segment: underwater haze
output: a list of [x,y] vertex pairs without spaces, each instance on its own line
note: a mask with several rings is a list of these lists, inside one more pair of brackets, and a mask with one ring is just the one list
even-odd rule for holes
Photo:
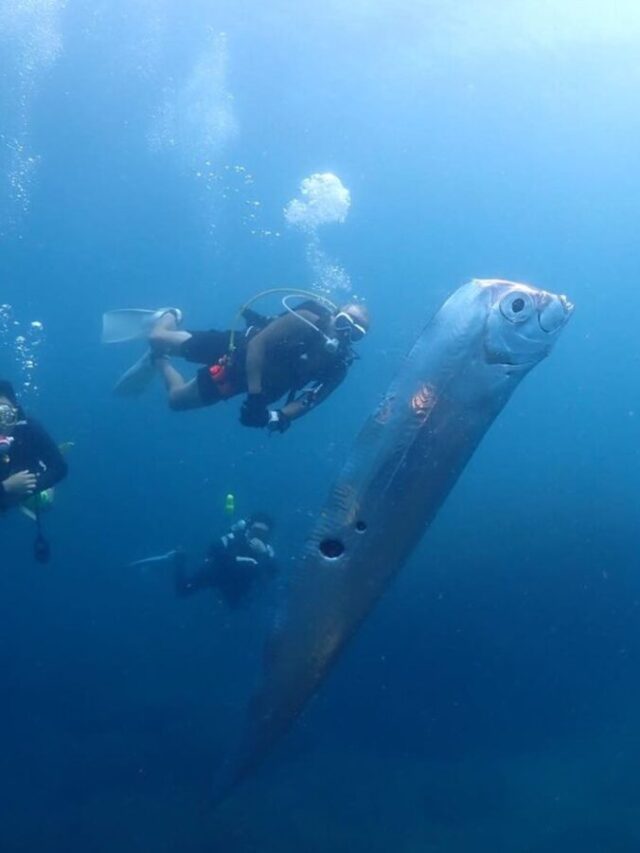
[[[70,473],[45,520],[54,555],[48,567],[32,561],[33,523],[18,513],[0,517],[0,733],[0,850],[10,853],[562,853],[640,852],[640,453],[640,253],[637,240],[640,215],[640,6],[630,0],[458,0],[300,0],[0,0],[0,378],[13,379],[23,402],[69,450]],[[263,767],[214,812],[208,808],[210,786],[260,671],[263,643],[286,598],[286,577],[364,420],[375,407],[423,326],[453,289],[473,278],[511,278],[569,296],[576,313],[551,355],[526,378],[474,456],[420,547],[347,650],[312,705]],[[101,315],[110,308],[180,306],[187,328],[230,328],[242,304],[262,289],[299,286],[341,301],[363,300],[373,324],[347,380],[326,403],[283,435],[269,436],[238,424],[238,402],[181,415],[168,411],[159,382],[139,401],[114,398],[111,388],[139,350],[100,345]],[[228,612],[212,593],[176,600],[167,568],[127,569],[129,562],[183,545],[194,557],[228,526],[225,495],[234,494],[238,514],[266,508],[275,518],[283,581],[237,612]],[[256,307],[281,311],[269,296]]]

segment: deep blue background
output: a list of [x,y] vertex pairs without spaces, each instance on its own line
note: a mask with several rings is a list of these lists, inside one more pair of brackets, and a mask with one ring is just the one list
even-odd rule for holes
[[[639,258],[637,245],[640,187],[636,98],[640,16],[629,6],[614,21],[598,4],[460,3],[453,14],[437,2],[326,4],[130,0],[56,3],[0,0],[2,165],[15,138],[39,158],[25,213],[9,192],[1,201],[0,296],[24,322],[41,319],[47,331],[37,375],[40,392],[26,401],[60,439],[74,441],[70,475],[47,522],[57,557],[47,570],[31,563],[29,523],[19,516],[4,519],[0,581],[1,733],[0,848],[9,851],[218,851],[416,851],[538,853],[640,850],[638,687],[640,584],[638,577]],[[358,637],[304,721],[260,775],[213,817],[202,812],[211,772],[243,710],[274,604],[266,599],[231,617],[211,597],[176,602],[165,574],[126,571],[126,562],[182,543],[195,554],[222,526],[224,494],[233,490],[242,511],[266,505],[279,519],[278,546],[285,562],[295,554],[355,434],[421,327],[449,291],[473,275],[522,279],[570,295],[578,310],[552,357],[528,378],[483,444],[412,562]],[[111,399],[112,382],[135,354],[131,348],[100,348],[100,314],[110,307],[180,304],[193,326],[228,325],[241,301],[263,287],[312,284],[303,235],[285,227],[281,211],[305,175],[327,169],[339,174],[354,199],[347,223],[320,232],[322,247],[345,267],[373,313],[373,331],[348,382],[326,406],[281,439],[269,440],[237,425],[237,405],[177,417],[166,411],[158,388],[137,404]],[[226,32],[225,86],[238,129],[210,157],[219,179],[210,191],[186,166],[193,151],[183,136],[174,150],[150,150],[152,119],[173,89],[180,91],[201,56],[220,56],[219,32]],[[250,234],[245,201],[261,201],[260,228],[282,232],[277,239]],[[19,377],[8,339],[0,350],[1,371]],[[56,35],[63,50],[48,63],[43,48]],[[247,187],[232,168],[243,164],[256,181]]]

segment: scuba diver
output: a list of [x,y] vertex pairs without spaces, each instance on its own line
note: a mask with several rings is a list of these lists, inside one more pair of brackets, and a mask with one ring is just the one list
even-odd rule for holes
[[[369,315],[364,305],[353,303],[338,307],[322,296],[284,289],[289,294],[282,301],[285,311],[276,317],[266,317],[250,309],[251,300],[240,312],[247,325],[246,331],[188,331],[181,329],[182,312],[174,307],[153,312],[135,309],[107,312],[103,318],[103,342],[112,343],[143,337],[147,339],[151,349],[118,381],[114,393],[124,396],[139,394],[157,371],[164,378],[170,409],[181,411],[209,406],[243,393],[247,395],[241,407],[240,422],[247,427],[265,428],[273,432],[285,432],[294,420],[301,418],[326,399],[344,379],[356,356],[352,346],[366,336],[369,329]],[[194,379],[186,382],[170,361],[170,357],[179,357],[202,366]],[[288,303],[300,295],[312,297],[293,307]],[[277,408],[276,401],[286,397],[284,403]]]
[[199,568],[192,574],[187,574],[187,555],[183,550],[177,549],[162,555],[132,562],[129,567],[141,567],[170,564],[173,568],[175,589],[177,597],[186,597],[205,589],[214,589],[229,608],[236,609],[247,601],[255,587],[274,578],[277,572],[277,567],[274,550],[270,543],[274,526],[272,519],[264,513],[255,513],[247,519],[236,522],[225,535],[211,543]]
[[12,383],[0,379],[0,513],[16,506],[21,508],[36,521],[37,533],[34,544],[34,556],[40,562],[47,562],[50,556],[50,549],[41,527],[40,510],[46,501],[47,491],[67,475],[67,465],[58,446],[38,422],[25,414],[18,401]]

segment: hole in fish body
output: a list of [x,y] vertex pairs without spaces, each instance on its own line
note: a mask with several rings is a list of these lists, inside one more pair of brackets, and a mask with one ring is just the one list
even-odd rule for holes
[[344,554],[345,550],[345,545],[340,539],[329,538],[322,541],[319,546],[320,551],[325,558],[332,560],[336,560]]

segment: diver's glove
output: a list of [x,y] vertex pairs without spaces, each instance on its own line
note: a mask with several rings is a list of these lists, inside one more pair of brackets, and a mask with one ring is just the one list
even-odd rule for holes
[[268,421],[266,425],[269,432],[278,432],[283,433],[291,426],[291,419],[281,410],[270,410],[268,413]]
[[241,407],[240,416],[240,421],[244,426],[262,428],[268,425],[269,418],[269,414],[265,397],[263,394],[249,394],[246,398]]

